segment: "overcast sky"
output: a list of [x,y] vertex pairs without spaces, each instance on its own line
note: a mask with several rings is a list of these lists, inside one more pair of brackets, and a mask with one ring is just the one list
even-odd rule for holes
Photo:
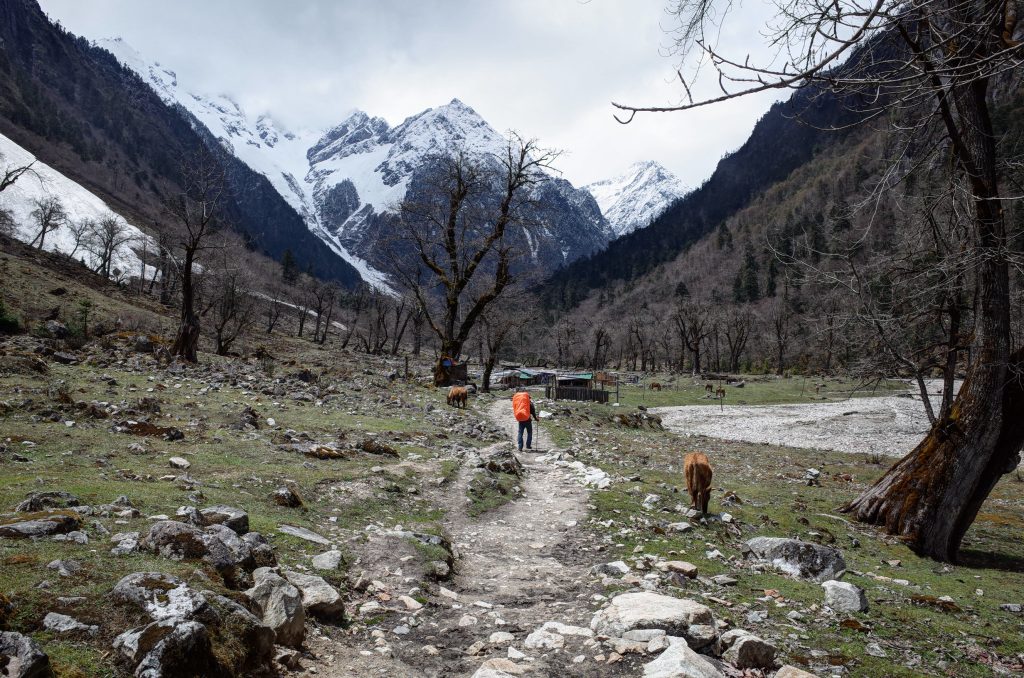
[[[746,99],[684,113],[646,114],[625,127],[613,120],[610,100],[639,105],[668,105],[680,102],[682,92],[675,79],[676,58],[666,54],[671,20],[665,13],[666,0],[246,0],[41,0],[42,9],[72,32],[93,39],[122,37],[146,57],[176,71],[180,84],[200,93],[231,95],[249,114],[268,113],[289,128],[325,128],[337,123],[355,107],[394,123],[456,97],[471,106],[499,131],[512,129],[565,152],[558,165],[567,179],[579,185],[620,174],[633,162],[656,159],[693,188],[707,178],[722,155],[738,147],[777,95]],[[760,50],[759,27],[766,11],[760,0],[744,3],[743,21],[722,39],[744,52]]]

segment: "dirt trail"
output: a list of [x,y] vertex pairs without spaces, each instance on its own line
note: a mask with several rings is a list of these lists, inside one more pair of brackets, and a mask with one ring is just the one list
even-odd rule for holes
[[[458,556],[453,580],[442,585],[456,596],[441,595],[419,615],[419,623],[408,635],[396,636],[389,632],[396,622],[380,626],[391,650],[386,653],[368,652],[373,646],[365,641],[323,639],[313,644],[321,660],[312,665],[320,677],[337,678],[364,675],[424,677],[472,676],[487,659],[506,656],[508,643],[496,645],[487,642],[494,632],[509,632],[516,638],[511,644],[533,657],[531,675],[589,676],[606,674],[607,668],[571,663],[572,654],[524,649],[524,637],[550,621],[588,628],[593,612],[589,600],[589,567],[600,557],[578,526],[585,520],[589,492],[565,469],[536,460],[554,446],[550,438],[535,422],[534,452],[517,453],[524,467],[520,497],[474,519],[466,511],[466,491],[477,469],[464,465],[450,491],[445,527]],[[508,400],[503,398],[486,407],[485,416],[514,440],[516,427]],[[467,655],[466,650],[479,641],[486,647],[476,655]],[[571,638],[574,647],[585,639]]]

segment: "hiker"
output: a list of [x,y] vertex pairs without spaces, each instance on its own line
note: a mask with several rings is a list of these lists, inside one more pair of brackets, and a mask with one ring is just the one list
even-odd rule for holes
[[532,423],[531,419],[538,419],[536,410],[528,392],[524,388],[516,392],[512,398],[513,413],[518,423],[518,450],[523,451],[523,433],[525,429],[527,434],[526,443],[526,450],[532,449]]

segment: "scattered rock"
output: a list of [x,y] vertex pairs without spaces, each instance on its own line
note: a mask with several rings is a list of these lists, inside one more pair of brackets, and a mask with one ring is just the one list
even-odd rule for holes
[[311,565],[316,569],[326,571],[334,571],[338,569],[343,561],[343,556],[341,552],[337,550],[330,550],[312,557]]
[[696,578],[698,575],[698,568],[691,563],[684,561],[667,561],[658,564],[658,568],[664,571],[679,573],[689,578]]
[[562,648],[566,642],[562,635],[541,629],[538,629],[527,636],[524,642],[524,648],[534,650],[553,650]]
[[319,534],[305,528],[286,524],[278,525],[278,532],[302,539],[308,541],[326,546],[331,546],[331,541]]
[[594,565],[589,572],[596,575],[621,576],[629,573],[631,569],[624,561],[615,561],[607,563]]
[[181,470],[185,470],[191,467],[191,463],[187,460],[181,457],[172,457],[168,460],[170,467]]
[[496,658],[485,661],[475,673],[473,673],[472,678],[513,678],[522,674],[527,670],[526,667],[519,665],[508,659]]
[[341,621],[344,615],[344,602],[338,591],[319,576],[291,571],[284,571],[284,577],[300,591],[303,607],[307,613],[323,621]]
[[775,674],[774,678],[818,678],[816,675],[790,665],[785,665]]
[[49,612],[43,619],[43,625],[46,629],[62,635],[66,635],[83,634],[93,636],[98,635],[99,627],[95,625],[87,625],[80,622],[69,616],[53,612]]
[[836,612],[852,613],[868,611],[869,605],[863,589],[851,583],[834,580],[829,580],[821,584],[825,591],[824,604]]
[[384,443],[382,443],[372,438],[367,438],[360,443],[359,448],[366,453],[393,457],[398,458],[399,454],[394,448]]
[[81,518],[76,514],[66,511],[45,511],[23,515],[3,514],[0,518],[0,537],[11,539],[23,539],[71,532],[79,529],[81,525]]
[[840,552],[836,549],[794,539],[771,537],[756,537],[746,542],[746,546],[755,557],[765,561],[778,570],[792,576],[822,582],[840,577],[846,571],[846,564]]
[[484,467],[489,471],[497,473],[503,473],[518,476],[522,476],[524,472],[523,466],[513,451],[511,444],[502,443],[483,451],[481,455]]
[[184,581],[170,574],[158,572],[137,572],[123,577],[112,589],[111,596],[113,600],[131,605],[144,612],[155,621],[174,618],[190,619],[207,617],[208,603],[205,596],[189,587]]
[[644,665],[643,678],[725,678],[723,674],[707,659],[691,649],[680,639],[669,640],[670,645],[657,659]]
[[692,625],[710,625],[714,623],[712,612],[707,606],[688,599],[681,599],[651,592],[621,594],[614,597],[609,606],[598,612],[591,621],[591,629],[600,634],[616,637],[621,637],[623,633],[635,629],[660,629],[671,635],[680,636]]
[[253,573],[255,585],[244,593],[259,609],[264,624],[275,630],[277,643],[293,647],[300,647],[305,637],[305,616],[301,594],[297,588],[269,568],[258,568]]
[[773,667],[777,650],[774,646],[760,638],[744,630],[734,629],[723,634],[719,642],[723,651],[722,658],[740,669],[765,669]]
[[48,657],[34,640],[19,633],[11,632],[0,632],[0,669],[4,678],[51,678],[53,674]]
[[147,626],[125,632],[115,638],[113,646],[136,666],[134,675],[138,678],[159,678],[175,676],[193,676],[220,675],[222,670],[214,655],[209,632],[203,623],[175,618],[170,618],[151,623]]
[[249,530],[249,517],[247,513],[239,508],[223,505],[214,505],[201,510],[200,512],[207,524],[222,524],[231,529],[239,535],[245,535]]
[[289,486],[280,486],[270,494],[270,498],[276,505],[289,508],[299,508],[305,506],[301,497],[295,489]]
[[32,513],[44,511],[48,509],[67,508],[76,507],[80,505],[80,501],[75,495],[62,491],[49,491],[45,492],[32,492],[27,495],[25,500],[18,504],[15,511],[25,513]]

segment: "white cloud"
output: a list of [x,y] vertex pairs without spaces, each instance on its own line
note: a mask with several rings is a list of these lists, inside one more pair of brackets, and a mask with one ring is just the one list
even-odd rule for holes
[[[656,159],[693,186],[707,178],[722,154],[739,146],[776,95],[737,101],[693,112],[638,116],[628,127],[615,122],[610,100],[652,106],[678,103],[682,93],[674,78],[674,58],[665,55],[665,0],[479,0],[381,0],[373,2],[182,0],[171,3],[154,0],[42,0],[43,10],[73,32],[91,39],[120,36],[203,92],[229,94],[251,113],[267,112],[292,128],[323,128],[337,123],[354,107],[385,118],[393,124],[424,109],[459,97],[500,130],[512,129],[566,152],[559,164],[568,179],[578,185],[615,175],[638,160]],[[723,36],[725,40],[752,50],[763,42],[756,33],[765,15],[762,2],[747,3],[739,29]]]

